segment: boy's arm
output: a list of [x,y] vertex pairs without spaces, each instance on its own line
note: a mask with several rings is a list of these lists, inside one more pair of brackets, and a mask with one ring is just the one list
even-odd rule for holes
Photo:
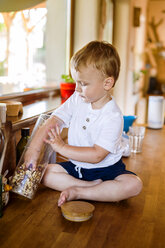
[[54,128],[57,123],[61,128],[63,121],[57,117],[55,116],[51,116],[50,118],[46,120],[44,124],[37,129],[33,136],[29,146],[24,156],[25,163],[28,165],[28,164],[33,163],[35,164],[40,154],[41,149],[44,142],[44,139],[48,138],[48,133],[49,129]]
[[109,153],[110,152],[101,147],[97,145],[95,145],[92,147],[81,147],[71,146],[67,144],[63,144],[65,145],[59,151],[60,154],[73,160],[76,160],[81,162],[94,163],[98,163],[104,159]]
[[65,143],[62,139],[60,135],[60,131],[57,125],[56,128],[57,129],[51,129],[48,133],[48,135],[50,139],[45,139],[45,142],[50,144],[54,150],[63,156],[64,156],[70,159],[75,160],[82,162],[93,163],[97,163],[103,160],[109,153],[110,152],[101,147],[97,145],[95,145],[92,147],[82,147],[72,146]]

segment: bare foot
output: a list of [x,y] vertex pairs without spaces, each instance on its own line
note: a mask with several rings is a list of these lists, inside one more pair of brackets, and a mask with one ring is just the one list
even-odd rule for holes
[[91,187],[101,183],[102,181],[101,179],[97,179],[97,180],[87,182],[90,183],[85,186],[81,186],[81,187],[76,186],[70,187],[65,190],[61,192],[58,202],[58,206],[60,206],[67,201],[69,201],[79,199],[78,190],[80,188]]
[[78,195],[77,188],[79,187],[71,187],[63,191],[60,195],[58,202],[58,206],[60,206],[67,201],[75,200],[78,199]]

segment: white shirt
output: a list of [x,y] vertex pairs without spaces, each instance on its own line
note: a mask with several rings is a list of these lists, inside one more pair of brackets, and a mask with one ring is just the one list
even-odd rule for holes
[[113,97],[112,96],[112,100],[107,103],[100,109],[92,109],[91,103],[85,103],[77,93],[75,92],[68,100],[52,113],[54,115],[58,117],[64,121],[65,125],[64,127],[68,127],[68,144],[73,146],[86,147],[91,147],[95,144],[111,152],[100,162],[95,164],[70,160],[74,164],[81,168],[98,168],[110,166],[119,161],[122,156],[121,138],[123,127],[123,118],[122,114]]

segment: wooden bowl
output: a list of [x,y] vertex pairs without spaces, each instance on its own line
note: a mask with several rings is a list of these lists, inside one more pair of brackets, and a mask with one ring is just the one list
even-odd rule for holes
[[62,214],[67,220],[77,222],[81,222],[89,220],[93,215],[93,212],[95,208],[93,205],[87,202],[79,201],[71,201],[64,203],[61,207]]

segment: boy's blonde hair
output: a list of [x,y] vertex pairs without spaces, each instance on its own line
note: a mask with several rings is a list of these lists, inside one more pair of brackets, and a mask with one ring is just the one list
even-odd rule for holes
[[117,51],[115,47],[109,43],[104,41],[91,41],[81,49],[75,53],[71,59],[70,66],[71,64],[71,68],[73,68],[77,71],[79,71],[81,65],[86,66],[89,64],[93,64],[98,70],[102,71],[103,75],[109,77],[114,77],[114,81],[115,83],[119,75],[120,69],[120,59]]

